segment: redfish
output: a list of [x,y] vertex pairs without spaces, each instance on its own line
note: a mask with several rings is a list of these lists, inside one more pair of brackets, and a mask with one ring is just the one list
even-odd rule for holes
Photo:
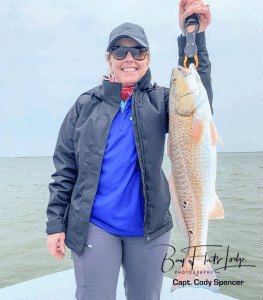
[[[170,83],[169,106],[169,123],[168,154],[170,158],[172,167],[169,182],[170,194],[175,213],[178,226],[189,239],[189,248],[183,265],[173,283],[172,291],[176,288],[181,286],[179,282],[188,282],[188,286],[208,288],[215,292],[219,292],[219,288],[214,285],[215,274],[210,264],[207,260],[207,246],[208,220],[223,218],[224,214],[221,202],[216,195],[215,189],[217,160],[216,143],[218,141],[222,142],[213,123],[211,111],[207,93],[193,64],[187,70],[180,66],[177,68],[173,69]],[[210,284],[204,285],[199,285],[198,282],[204,282],[207,280]]]

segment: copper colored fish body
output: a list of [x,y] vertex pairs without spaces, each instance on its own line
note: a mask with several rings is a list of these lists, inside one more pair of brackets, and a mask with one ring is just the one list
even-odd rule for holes
[[[180,66],[172,72],[170,87],[169,102],[169,123],[168,154],[170,158],[172,167],[169,183],[172,202],[174,209],[178,226],[189,239],[189,249],[184,264],[174,282],[189,280],[193,287],[206,287],[218,293],[219,289],[213,283],[216,278],[209,262],[205,262],[206,247],[207,243],[208,219],[224,218],[224,214],[221,203],[217,197],[215,192],[216,170],[216,140],[222,142],[213,124],[210,106],[206,91],[196,70],[193,64],[187,70]],[[194,279],[211,281],[210,285],[197,285],[199,281]],[[204,275],[200,275],[196,276],[197,272],[206,271]],[[172,290],[182,285],[172,285]]]

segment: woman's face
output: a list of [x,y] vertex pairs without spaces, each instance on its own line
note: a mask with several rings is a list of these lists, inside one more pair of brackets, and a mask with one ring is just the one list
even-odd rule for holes
[[[120,82],[124,86],[132,86],[136,84],[145,74],[149,66],[150,60],[149,56],[147,54],[144,60],[140,61],[133,58],[129,51],[126,56],[123,60],[118,60],[114,59],[112,55],[110,56],[109,65],[113,74],[114,74],[116,82]],[[140,45],[136,41],[131,38],[123,38],[115,43],[114,46],[134,47]]]

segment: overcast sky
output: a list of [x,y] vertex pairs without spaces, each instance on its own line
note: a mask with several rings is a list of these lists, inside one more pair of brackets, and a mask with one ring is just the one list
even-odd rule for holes
[[[172,68],[177,66],[178,56],[177,37],[180,33],[178,22],[178,8],[179,0],[172,1],[144,0],[107,0],[85,1],[61,0],[47,1],[35,0],[29,1],[24,0],[18,1],[0,0],[0,88],[0,157],[49,156],[53,153],[60,126],[67,112],[80,94],[100,84],[107,69],[105,53],[110,32],[113,28],[125,22],[137,23],[144,28],[150,42],[152,81],[168,88]],[[207,0],[212,12],[212,22],[206,31],[207,46],[212,64],[212,77],[214,97],[214,122],[225,146],[218,145],[218,151],[230,152],[253,151],[263,151],[263,78],[263,23],[262,18],[263,0]]]

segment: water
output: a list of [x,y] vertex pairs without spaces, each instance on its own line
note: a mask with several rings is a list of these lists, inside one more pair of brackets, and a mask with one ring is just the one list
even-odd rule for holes
[[[54,172],[54,168],[51,157],[32,157],[28,158],[0,158],[0,208],[1,212],[0,223],[1,227],[0,238],[1,255],[0,272],[0,288],[53,273],[73,268],[73,263],[71,259],[69,249],[66,250],[66,255],[63,260],[54,259],[51,255],[46,244],[47,236],[45,232],[46,228],[46,209],[49,196],[48,183],[52,180],[50,175]],[[221,293],[243,300],[262,298],[263,273],[262,252],[263,247],[262,236],[262,218],[263,172],[263,152],[255,153],[218,153],[217,193],[223,205],[226,217],[222,220],[210,221],[209,226],[208,244],[223,246],[208,249],[209,256],[217,255],[223,259],[218,265],[211,265],[215,268],[224,266],[223,260],[226,256],[227,246],[230,245],[229,258],[238,256],[247,259],[241,264],[255,265],[255,267],[228,268],[217,273],[217,279],[226,281],[241,280],[245,281],[242,286],[221,286]],[[184,258],[184,253],[179,253],[181,249],[188,246],[187,240],[179,230],[175,223],[170,244],[174,246],[177,251],[174,258]],[[168,178],[170,171],[170,159],[165,154],[163,168]],[[176,262],[174,268],[164,276],[175,278],[175,271],[180,270],[180,264]],[[234,265],[233,261],[228,265]]]

